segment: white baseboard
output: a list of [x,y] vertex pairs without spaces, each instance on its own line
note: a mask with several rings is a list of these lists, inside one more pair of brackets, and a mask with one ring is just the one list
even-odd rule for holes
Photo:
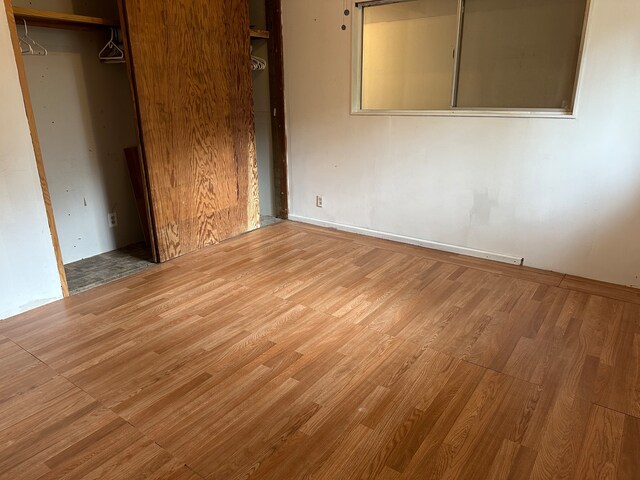
[[518,257],[475,249],[421,239],[354,226],[347,225],[295,215],[289,214],[288,219],[290,220],[324,227],[333,228],[343,231],[414,245],[452,253],[486,259],[516,265],[524,265],[524,257]]

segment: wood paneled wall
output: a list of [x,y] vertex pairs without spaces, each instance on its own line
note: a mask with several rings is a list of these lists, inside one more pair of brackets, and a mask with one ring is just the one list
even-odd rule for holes
[[259,226],[259,212],[250,62],[248,4],[242,0],[121,0],[136,100],[140,134],[148,183],[158,259],[164,261],[215,243]]

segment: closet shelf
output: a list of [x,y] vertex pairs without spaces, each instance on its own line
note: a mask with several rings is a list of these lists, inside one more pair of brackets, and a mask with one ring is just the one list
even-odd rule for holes
[[253,38],[268,39],[270,36],[269,31],[265,30],[255,29],[250,29],[250,37]]
[[[119,23],[117,20],[97,17],[86,16],[60,12],[43,10],[14,6],[13,11],[16,20],[26,20],[32,26],[36,26],[58,28],[76,28],[85,29],[89,28],[112,27],[118,27]],[[250,37],[260,39],[269,39],[270,35],[268,30],[250,29]]]
[[96,28],[104,27],[104,28],[120,26],[117,20],[79,15],[74,14],[43,10],[14,6],[13,10],[16,20],[26,20],[29,26],[36,26],[58,28],[75,28],[79,29]]

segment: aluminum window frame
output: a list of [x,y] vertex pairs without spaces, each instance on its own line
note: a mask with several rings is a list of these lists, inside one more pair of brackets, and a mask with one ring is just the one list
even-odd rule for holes
[[[586,46],[588,42],[591,11],[595,0],[586,0],[585,14],[579,51],[571,105],[569,109],[550,108],[546,109],[516,108],[467,108],[453,107],[443,110],[406,110],[362,109],[362,78],[363,58],[364,8],[397,3],[402,3],[413,0],[371,0],[365,1],[351,0],[352,52],[351,99],[351,114],[369,116],[435,116],[444,117],[453,116],[476,117],[554,118],[559,119],[577,119],[580,95],[582,88],[584,66],[586,62]],[[457,42],[454,59],[454,68],[452,84],[452,104],[456,104],[459,82],[460,60],[460,48],[462,43],[464,18],[465,0],[458,0],[458,21]]]

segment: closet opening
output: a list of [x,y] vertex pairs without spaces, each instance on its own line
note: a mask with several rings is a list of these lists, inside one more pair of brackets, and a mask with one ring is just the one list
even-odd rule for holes
[[285,125],[284,120],[284,87],[282,59],[282,32],[280,0],[249,0],[249,9],[251,36],[253,95],[260,212],[261,227],[268,226],[288,217],[288,196]]
[[120,30],[117,0],[92,1],[70,0],[55,3],[56,11],[50,11],[51,2],[46,0],[12,0],[12,6],[27,88],[23,87],[30,103],[37,134],[32,130],[34,142],[39,144],[59,247],[59,262],[64,265],[61,281],[66,277],[69,294],[75,294],[130,275],[153,265],[149,222],[146,207],[133,101]]

